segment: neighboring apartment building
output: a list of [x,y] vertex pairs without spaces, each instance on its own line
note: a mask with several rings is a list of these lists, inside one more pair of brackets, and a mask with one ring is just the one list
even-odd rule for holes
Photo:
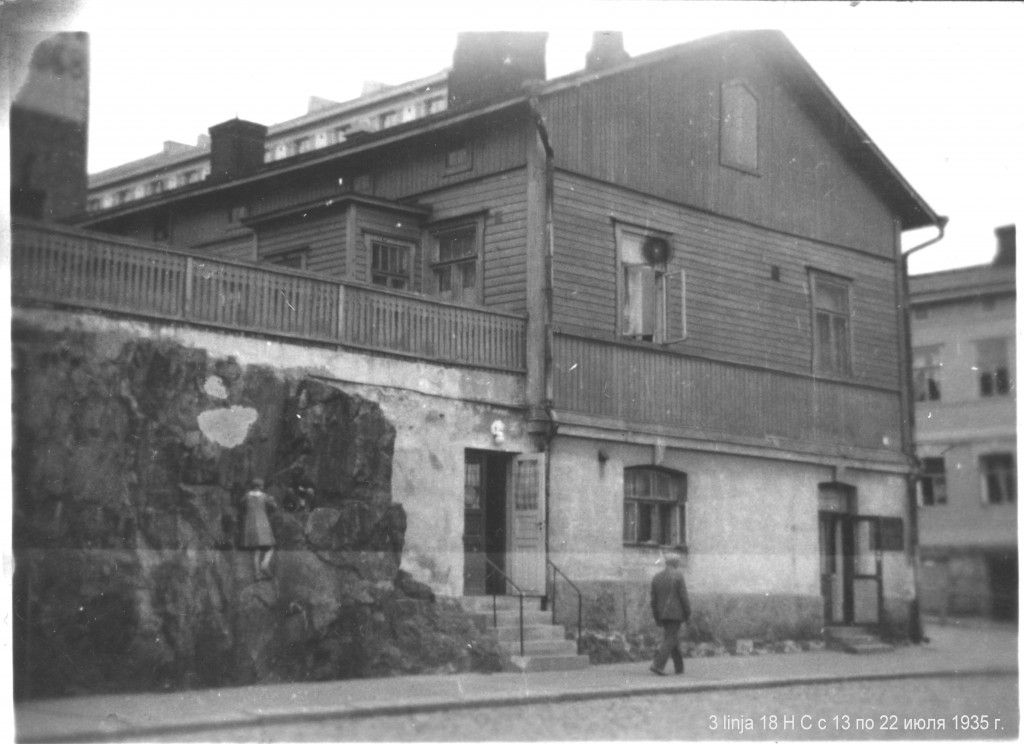
[[[372,132],[443,111],[447,106],[447,70],[431,76],[391,87],[380,83],[365,83],[362,97],[342,103],[316,97],[310,98],[307,114],[268,127],[264,158],[268,163],[340,143],[365,132]],[[208,135],[200,135],[195,146],[166,140],[160,153],[90,175],[88,206],[89,211],[101,210],[203,181],[210,173],[210,144]]]
[[1015,225],[997,229],[998,251],[992,264],[919,275],[910,277],[917,445],[921,468],[919,487],[919,520],[922,566],[920,589],[923,611],[940,615],[981,615],[1015,621],[1018,610],[1017,502]]
[[580,73],[545,82],[544,34],[461,35],[448,84],[448,110],[292,157],[264,162],[266,127],[236,119],[211,128],[211,174],[206,180],[80,217],[76,222],[94,236],[54,240],[24,231],[16,264],[81,248],[106,263],[61,263],[110,273],[84,290],[55,272],[19,270],[21,297],[101,311],[120,308],[172,336],[185,324],[218,332],[242,357],[315,370],[319,378],[379,403],[396,428],[392,496],[408,513],[402,567],[441,594],[457,597],[509,590],[487,559],[532,596],[550,596],[552,562],[583,590],[588,628],[650,628],[647,585],[664,550],[681,550],[700,626],[720,638],[814,635],[825,625],[872,625],[899,636],[914,628],[915,552],[912,537],[909,363],[902,347],[900,231],[938,224],[940,218],[900,176],[782,33],[761,31],[724,34],[629,59],[619,44],[597,50]]

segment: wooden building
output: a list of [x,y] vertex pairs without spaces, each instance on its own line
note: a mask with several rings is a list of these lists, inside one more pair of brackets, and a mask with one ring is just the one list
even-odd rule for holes
[[[462,35],[449,81],[446,111],[281,161],[264,163],[260,125],[235,120],[211,128],[212,174],[204,181],[80,217],[77,226],[105,234],[110,252],[123,251],[125,291],[91,303],[98,310],[137,297],[135,310],[157,323],[192,323],[223,333],[246,331],[301,349],[281,364],[316,366],[319,375],[380,402],[398,427],[392,495],[409,513],[404,568],[442,594],[457,596],[513,592],[504,576],[529,595],[557,596],[559,615],[574,599],[564,576],[583,592],[585,628],[633,630],[650,627],[647,584],[664,550],[680,550],[698,615],[693,625],[720,638],[817,636],[825,625],[871,625],[901,636],[912,626],[915,586],[908,375],[901,305],[901,232],[938,223],[938,217],[891,165],[782,34],[762,31],[725,34],[629,59],[617,35],[604,35],[581,73],[544,80],[544,34]],[[155,284],[175,272],[173,295],[186,305],[157,306]],[[140,241],[162,246],[163,274],[141,259]],[[70,302],[70,288],[50,288]]]

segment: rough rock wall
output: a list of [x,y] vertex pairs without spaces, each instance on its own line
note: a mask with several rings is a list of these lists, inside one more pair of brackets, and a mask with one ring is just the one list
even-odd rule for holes
[[[317,381],[258,366],[241,367],[229,359],[212,359],[202,350],[130,337],[14,328],[15,683],[20,696],[204,686],[498,668],[497,650],[450,601],[439,599],[400,570],[406,513],[389,495],[394,430],[377,405]],[[242,539],[244,493],[254,478],[262,478],[276,505],[268,514],[276,543],[267,577],[261,577]]]

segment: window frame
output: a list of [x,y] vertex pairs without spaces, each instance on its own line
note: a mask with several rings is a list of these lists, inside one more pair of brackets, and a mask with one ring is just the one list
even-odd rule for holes
[[[751,175],[760,176],[761,153],[760,120],[760,100],[749,83],[742,79],[733,79],[722,83],[719,90],[719,159],[720,165]],[[729,93],[733,90],[743,90],[753,103],[753,123],[745,126],[742,130],[729,130],[730,122],[735,112],[730,109],[730,100]],[[743,159],[742,144],[752,139],[754,164],[750,164]],[[726,144],[731,141],[736,141],[736,153]],[[733,138],[729,138],[730,131],[737,131]],[[750,132],[744,130],[753,127],[752,138]]]
[[[478,216],[447,221],[442,224],[430,226],[427,231],[429,247],[426,264],[426,272],[430,295],[443,301],[466,305],[483,305],[484,292],[483,281],[484,264],[483,260],[484,244],[483,218]],[[440,256],[442,237],[456,233],[472,231],[475,251],[471,256],[467,254],[443,260]],[[456,267],[464,267],[472,264],[474,273],[474,284],[470,294],[466,294],[464,285],[465,273],[455,274]],[[452,282],[449,296],[444,296],[440,287],[440,271],[451,269],[451,281],[458,277],[458,282]],[[459,291],[456,297],[456,283]]]
[[473,150],[469,143],[464,143],[447,149],[444,154],[444,170],[446,176],[470,171],[473,167]]
[[[616,222],[615,227],[617,288],[616,337],[630,341],[668,345],[681,342],[688,339],[687,299],[687,283],[686,270],[679,268],[671,269],[672,259],[653,264],[627,254],[633,252],[628,243],[635,241],[638,245],[637,251],[641,251],[644,241],[650,238],[658,238],[671,243],[671,235],[667,232]],[[642,286],[648,286],[645,282],[631,281],[631,274],[642,279],[645,272],[650,274],[652,325],[652,333],[628,333],[630,324],[627,320],[627,309],[630,302],[630,286],[638,283]],[[679,305],[678,332],[674,334],[672,308],[676,295]],[[677,295],[671,294],[672,281],[678,282],[679,287]],[[648,304],[641,299],[640,305]]]
[[[839,379],[851,379],[854,375],[853,292],[853,282],[848,278],[810,268],[808,269],[811,321],[811,354],[812,370],[815,375]],[[845,312],[841,313],[824,306],[821,299],[826,293],[825,288],[840,289],[844,295]],[[820,314],[828,315],[829,321],[830,352],[825,359],[822,353]],[[838,317],[845,319],[845,337],[842,342],[842,356],[838,359],[839,343],[835,341],[835,321]]]
[[[259,259],[260,263],[264,263],[279,268],[301,271],[307,271],[310,254],[311,251],[309,246],[304,246],[299,248],[290,248],[274,250],[263,255]],[[299,259],[299,265],[291,265],[288,261],[294,257]]]
[[912,352],[912,364],[914,384],[913,394],[915,402],[942,401],[942,356],[943,344],[933,344],[914,348]]
[[[688,478],[686,473],[661,466],[639,465],[623,467],[623,480],[622,497],[623,511],[622,534],[623,546],[669,549],[686,551],[688,543],[688,524],[686,507],[688,500]],[[637,476],[648,477],[647,495],[636,496],[636,484],[630,481]],[[670,493],[664,497],[652,494],[659,482],[667,483],[675,492],[675,499]],[[652,536],[646,540],[641,540],[641,508],[648,509],[648,527],[644,531]],[[669,528],[668,541],[664,540],[664,514],[663,509],[667,506],[669,510],[669,519],[675,522]],[[661,536],[656,540],[653,536],[660,532]]]
[[[980,398],[1000,398],[1011,394],[1012,385],[1010,363],[1010,343],[1008,337],[993,337],[974,340],[975,350],[975,362],[977,371],[978,393]],[[1001,351],[995,355],[1001,357],[994,365],[987,359],[984,351],[985,347],[994,348],[997,343]]]
[[[372,286],[394,291],[409,292],[415,292],[415,264],[418,248],[415,242],[374,233],[365,233],[364,238],[366,249],[367,272],[366,281]],[[406,273],[403,275],[397,272],[375,269],[375,256],[377,246],[404,251],[406,255],[405,260]],[[396,278],[405,276],[405,287],[394,287],[391,283],[381,284],[375,281],[375,272],[384,277]]]
[[920,473],[918,479],[918,503],[923,507],[943,506],[948,504],[948,494],[945,458],[940,457],[922,457]]
[[[1016,458],[1013,452],[1007,451],[994,451],[978,455],[978,471],[981,482],[982,503],[986,505],[993,506],[1007,506],[1016,504],[1016,489],[1017,485],[1016,466]],[[998,498],[994,498],[993,478],[998,478]],[[1006,460],[1008,465],[1004,467],[991,467],[998,460]]]

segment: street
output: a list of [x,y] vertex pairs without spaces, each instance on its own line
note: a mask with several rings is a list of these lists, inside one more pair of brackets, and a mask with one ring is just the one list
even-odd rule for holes
[[518,705],[336,720],[296,722],[178,734],[151,741],[241,741],[256,742],[329,741],[436,741],[645,740],[851,740],[1016,739],[1019,731],[1018,685],[1016,675],[995,675],[785,686],[749,690],[639,695],[559,704]]

